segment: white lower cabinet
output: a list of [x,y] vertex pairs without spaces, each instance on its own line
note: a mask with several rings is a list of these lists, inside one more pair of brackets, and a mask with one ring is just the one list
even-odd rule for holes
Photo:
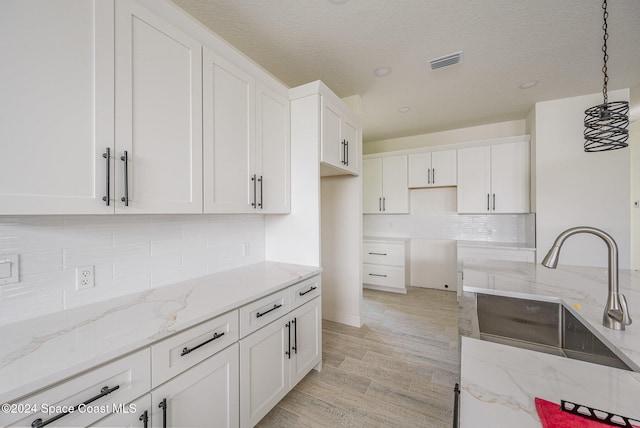
[[153,390],[151,394],[152,400],[152,427],[237,427],[239,414],[238,367],[238,344],[236,343],[193,367]]
[[39,428],[46,426],[88,426],[112,411],[124,411],[123,403],[130,403],[150,390],[149,349],[147,348],[111,362],[61,383],[11,403],[19,409],[26,409],[29,416],[21,418],[20,414],[0,412],[0,426],[23,426]]
[[107,428],[113,427],[132,428],[147,428],[152,426],[151,419],[151,394],[145,394],[144,396],[131,403],[124,405],[119,405],[111,410],[115,412],[104,418],[98,422],[92,425],[92,427]]
[[321,361],[321,300],[317,297],[284,316],[240,340],[240,421],[242,427],[253,427],[315,366]]

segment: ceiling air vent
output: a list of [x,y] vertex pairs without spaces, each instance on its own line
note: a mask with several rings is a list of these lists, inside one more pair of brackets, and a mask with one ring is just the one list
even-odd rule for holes
[[463,50],[455,53],[436,58],[429,61],[432,70],[434,70],[453,65],[460,63],[462,60],[462,56]]

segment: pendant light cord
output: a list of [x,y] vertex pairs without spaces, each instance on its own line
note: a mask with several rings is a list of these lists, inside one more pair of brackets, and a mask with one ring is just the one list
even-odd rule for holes
[[604,0],[602,5],[603,13],[603,24],[602,29],[604,30],[603,43],[602,52],[603,50],[603,60],[604,64],[602,70],[604,75],[603,90],[604,104],[606,105],[608,102],[608,95],[607,88],[608,84],[607,63],[608,58],[607,49],[607,41],[609,36],[607,29],[607,20],[608,16],[607,7],[607,0]]

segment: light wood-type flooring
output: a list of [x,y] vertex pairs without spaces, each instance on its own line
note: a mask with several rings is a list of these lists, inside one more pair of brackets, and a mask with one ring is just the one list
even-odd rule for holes
[[312,371],[259,423],[258,427],[452,427],[453,388],[459,377],[457,314],[456,292],[409,287],[406,295],[364,290],[364,324],[360,329],[328,321],[323,321],[323,372]]

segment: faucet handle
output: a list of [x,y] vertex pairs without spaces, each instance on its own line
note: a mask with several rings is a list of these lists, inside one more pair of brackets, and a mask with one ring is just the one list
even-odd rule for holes
[[622,319],[622,323],[626,325],[632,324],[632,320],[630,316],[626,299],[626,297],[622,294],[620,292],[619,297],[620,306],[621,308],[623,317]]

